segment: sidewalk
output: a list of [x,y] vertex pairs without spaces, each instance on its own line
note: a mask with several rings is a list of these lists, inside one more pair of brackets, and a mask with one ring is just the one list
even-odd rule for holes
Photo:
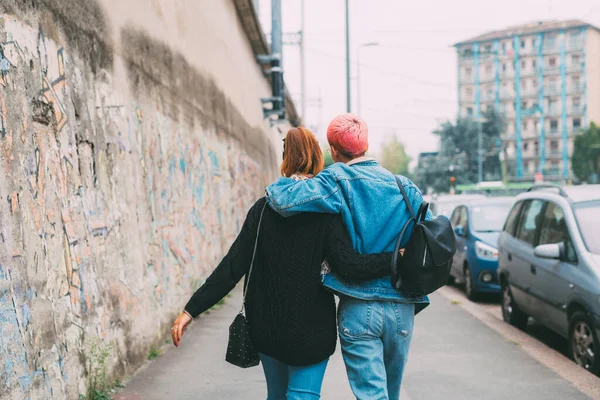
[[[509,399],[544,400],[553,399],[586,400],[590,399],[553,371],[534,360],[514,343],[507,340],[443,296],[431,295],[432,305],[418,316],[401,400],[478,400]],[[229,325],[238,310],[241,298],[237,290],[223,308],[194,322],[187,331],[179,348],[170,347],[167,352],[138,373],[126,387],[115,396],[114,400],[145,400],[266,399],[264,379],[260,366],[245,370],[232,366],[224,361]],[[325,378],[322,399],[352,399],[339,349],[330,362]]]

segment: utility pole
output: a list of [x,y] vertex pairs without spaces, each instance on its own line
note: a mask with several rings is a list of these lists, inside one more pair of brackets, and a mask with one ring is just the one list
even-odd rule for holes
[[301,105],[302,119],[305,125],[306,121],[306,88],[305,65],[304,38],[305,38],[305,13],[304,0],[301,0],[301,21],[300,44],[300,59],[301,89]]
[[350,83],[351,79],[350,74],[350,39],[349,34],[350,36],[349,29],[349,0],[345,0],[345,14],[346,18],[345,22],[346,36],[346,93],[347,91],[346,109],[349,114],[351,111],[351,88]]
[[[272,97],[261,99],[263,106],[263,114],[265,118],[269,118],[275,115],[277,120],[281,120],[285,119],[285,89],[283,77],[282,60],[282,43],[281,0],[271,0],[271,14],[272,18],[271,37],[271,54],[267,55],[261,55],[257,56],[258,61],[262,63],[269,63],[271,67],[269,71],[271,77]],[[264,104],[272,104],[271,108],[265,108]]]
[[478,156],[478,183],[484,182],[483,181],[483,160],[482,137],[482,125],[484,120],[480,117],[477,122],[478,122],[478,152],[477,150]]

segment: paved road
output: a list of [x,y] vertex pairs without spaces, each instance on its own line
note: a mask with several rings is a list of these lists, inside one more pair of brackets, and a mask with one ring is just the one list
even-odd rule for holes
[[[454,292],[432,295],[432,305],[417,317],[416,328],[401,400],[447,400],[451,399],[470,400],[543,399],[580,400],[591,399],[568,380],[530,355],[526,348],[514,340],[508,339],[505,333],[500,334],[468,308],[463,307],[458,300],[452,300]],[[261,367],[244,370],[231,366],[224,361],[228,326],[238,309],[240,297],[237,292],[221,310],[201,318],[189,328],[180,348],[169,347],[165,354],[142,369],[114,399],[119,400],[212,399],[262,399],[267,397]],[[332,359],[326,374],[322,399],[352,399],[339,351]],[[475,305],[484,314],[488,314],[484,306]],[[591,375],[580,369],[574,373]]]

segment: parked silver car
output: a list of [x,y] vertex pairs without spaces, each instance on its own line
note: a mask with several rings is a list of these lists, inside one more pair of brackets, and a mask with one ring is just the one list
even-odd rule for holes
[[533,187],[529,192],[519,195],[507,219],[504,229],[499,238],[499,275],[503,296],[502,311],[504,320],[520,328],[526,327],[528,315],[569,340],[569,353],[575,362],[592,372],[600,375],[600,184],[562,188],[543,186]]

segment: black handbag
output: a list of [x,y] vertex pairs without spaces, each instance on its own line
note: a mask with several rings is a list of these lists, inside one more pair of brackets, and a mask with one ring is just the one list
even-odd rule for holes
[[257,366],[260,361],[259,355],[252,342],[250,335],[250,328],[245,313],[245,302],[257,249],[258,240],[264,211],[267,203],[265,201],[259,220],[252,258],[245,285],[243,296],[243,303],[240,311],[233,321],[229,328],[229,337],[226,355],[226,361],[236,366],[243,368],[247,368]]
[[[450,222],[446,217],[440,216],[431,220],[425,220],[429,204],[423,200],[416,215],[401,182],[397,176],[396,180],[411,216],[402,229],[396,243],[391,266],[391,272],[392,286],[401,291],[413,296],[420,296],[427,295],[447,284],[454,255],[456,251],[456,238]],[[411,235],[404,248],[404,254],[402,258],[402,267],[398,268],[399,249],[400,250],[406,234]]]

